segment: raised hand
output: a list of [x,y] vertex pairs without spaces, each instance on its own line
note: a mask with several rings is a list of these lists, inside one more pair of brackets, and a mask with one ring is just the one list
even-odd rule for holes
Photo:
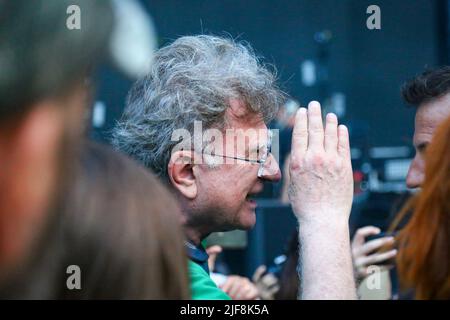
[[354,299],[356,294],[350,250],[350,243],[348,227],[348,222],[353,196],[353,183],[348,132],[346,126],[338,126],[337,117],[333,114],[327,114],[325,131],[323,127],[320,104],[316,102],[310,102],[308,110],[301,108],[297,113],[293,134],[290,167],[290,177],[289,196],[293,210],[299,221],[299,235],[301,270],[300,278],[302,284],[300,298],[305,299]]
[[290,167],[290,178],[289,196],[294,212],[299,219],[307,221],[318,220],[330,223],[342,221],[347,222],[350,213],[353,196],[353,180],[351,164],[348,129],[342,125],[338,126],[337,116],[329,113],[326,118],[326,125],[324,130],[322,120],[320,104],[316,102],[310,102],[308,109],[300,108],[296,116],[296,121],[293,133]]

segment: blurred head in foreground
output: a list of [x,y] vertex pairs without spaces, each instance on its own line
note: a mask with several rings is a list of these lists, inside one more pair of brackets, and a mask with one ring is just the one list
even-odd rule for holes
[[[169,193],[150,172],[133,161],[105,146],[89,143],[82,150],[76,176],[72,182],[69,192],[64,196],[65,204],[61,213],[53,222],[48,230],[46,240],[38,250],[34,261],[3,294],[20,298],[57,299],[188,299],[186,260],[183,247],[183,236],[179,224],[179,209]],[[78,290],[77,289],[76,268],[80,268]]]
[[[0,184],[0,281],[6,277],[9,271],[25,261],[34,244],[39,242],[39,236],[53,212],[57,211],[57,198],[63,191],[66,179],[70,172],[70,163],[82,130],[82,125],[86,110],[88,95],[86,76],[99,59],[108,40],[113,21],[109,1],[96,0],[62,0],[54,1],[0,0]],[[67,28],[68,8],[72,5],[77,5],[81,13],[80,30]]]
[[397,237],[399,250],[397,258],[399,275],[403,288],[407,289],[414,288],[416,299],[450,299],[450,159],[450,118],[448,118],[437,130],[430,145],[428,146],[425,157],[426,161],[424,180],[421,191],[409,202],[399,215],[396,222],[400,221],[408,211],[413,210],[413,215],[406,226]]

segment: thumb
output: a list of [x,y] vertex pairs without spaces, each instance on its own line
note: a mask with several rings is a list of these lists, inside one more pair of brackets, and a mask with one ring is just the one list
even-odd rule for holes
[[253,282],[257,282],[262,276],[266,271],[266,269],[267,269],[265,265],[262,265],[258,267],[254,273],[252,280]]

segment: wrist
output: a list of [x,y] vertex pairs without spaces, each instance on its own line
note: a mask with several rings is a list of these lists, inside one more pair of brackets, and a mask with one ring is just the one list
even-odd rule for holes
[[299,220],[299,233],[300,241],[304,244],[316,244],[320,243],[329,245],[334,246],[350,246],[350,240],[349,227],[348,222],[343,219],[331,222],[332,221],[314,220],[308,219]]
[[312,216],[311,215],[307,216],[296,216],[300,228],[317,229],[317,228],[325,230],[341,230],[345,231],[349,230],[349,220],[347,216],[342,216],[342,213],[331,214],[329,212],[326,214],[316,214]]

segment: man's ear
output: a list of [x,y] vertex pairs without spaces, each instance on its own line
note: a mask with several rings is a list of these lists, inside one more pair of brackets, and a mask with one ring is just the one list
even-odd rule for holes
[[194,161],[194,155],[193,151],[175,151],[172,155],[168,165],[168,174],[173,187],[181,193],[185,197],[190,200],[195,199],[198,191],[196,178],[193,171]]

